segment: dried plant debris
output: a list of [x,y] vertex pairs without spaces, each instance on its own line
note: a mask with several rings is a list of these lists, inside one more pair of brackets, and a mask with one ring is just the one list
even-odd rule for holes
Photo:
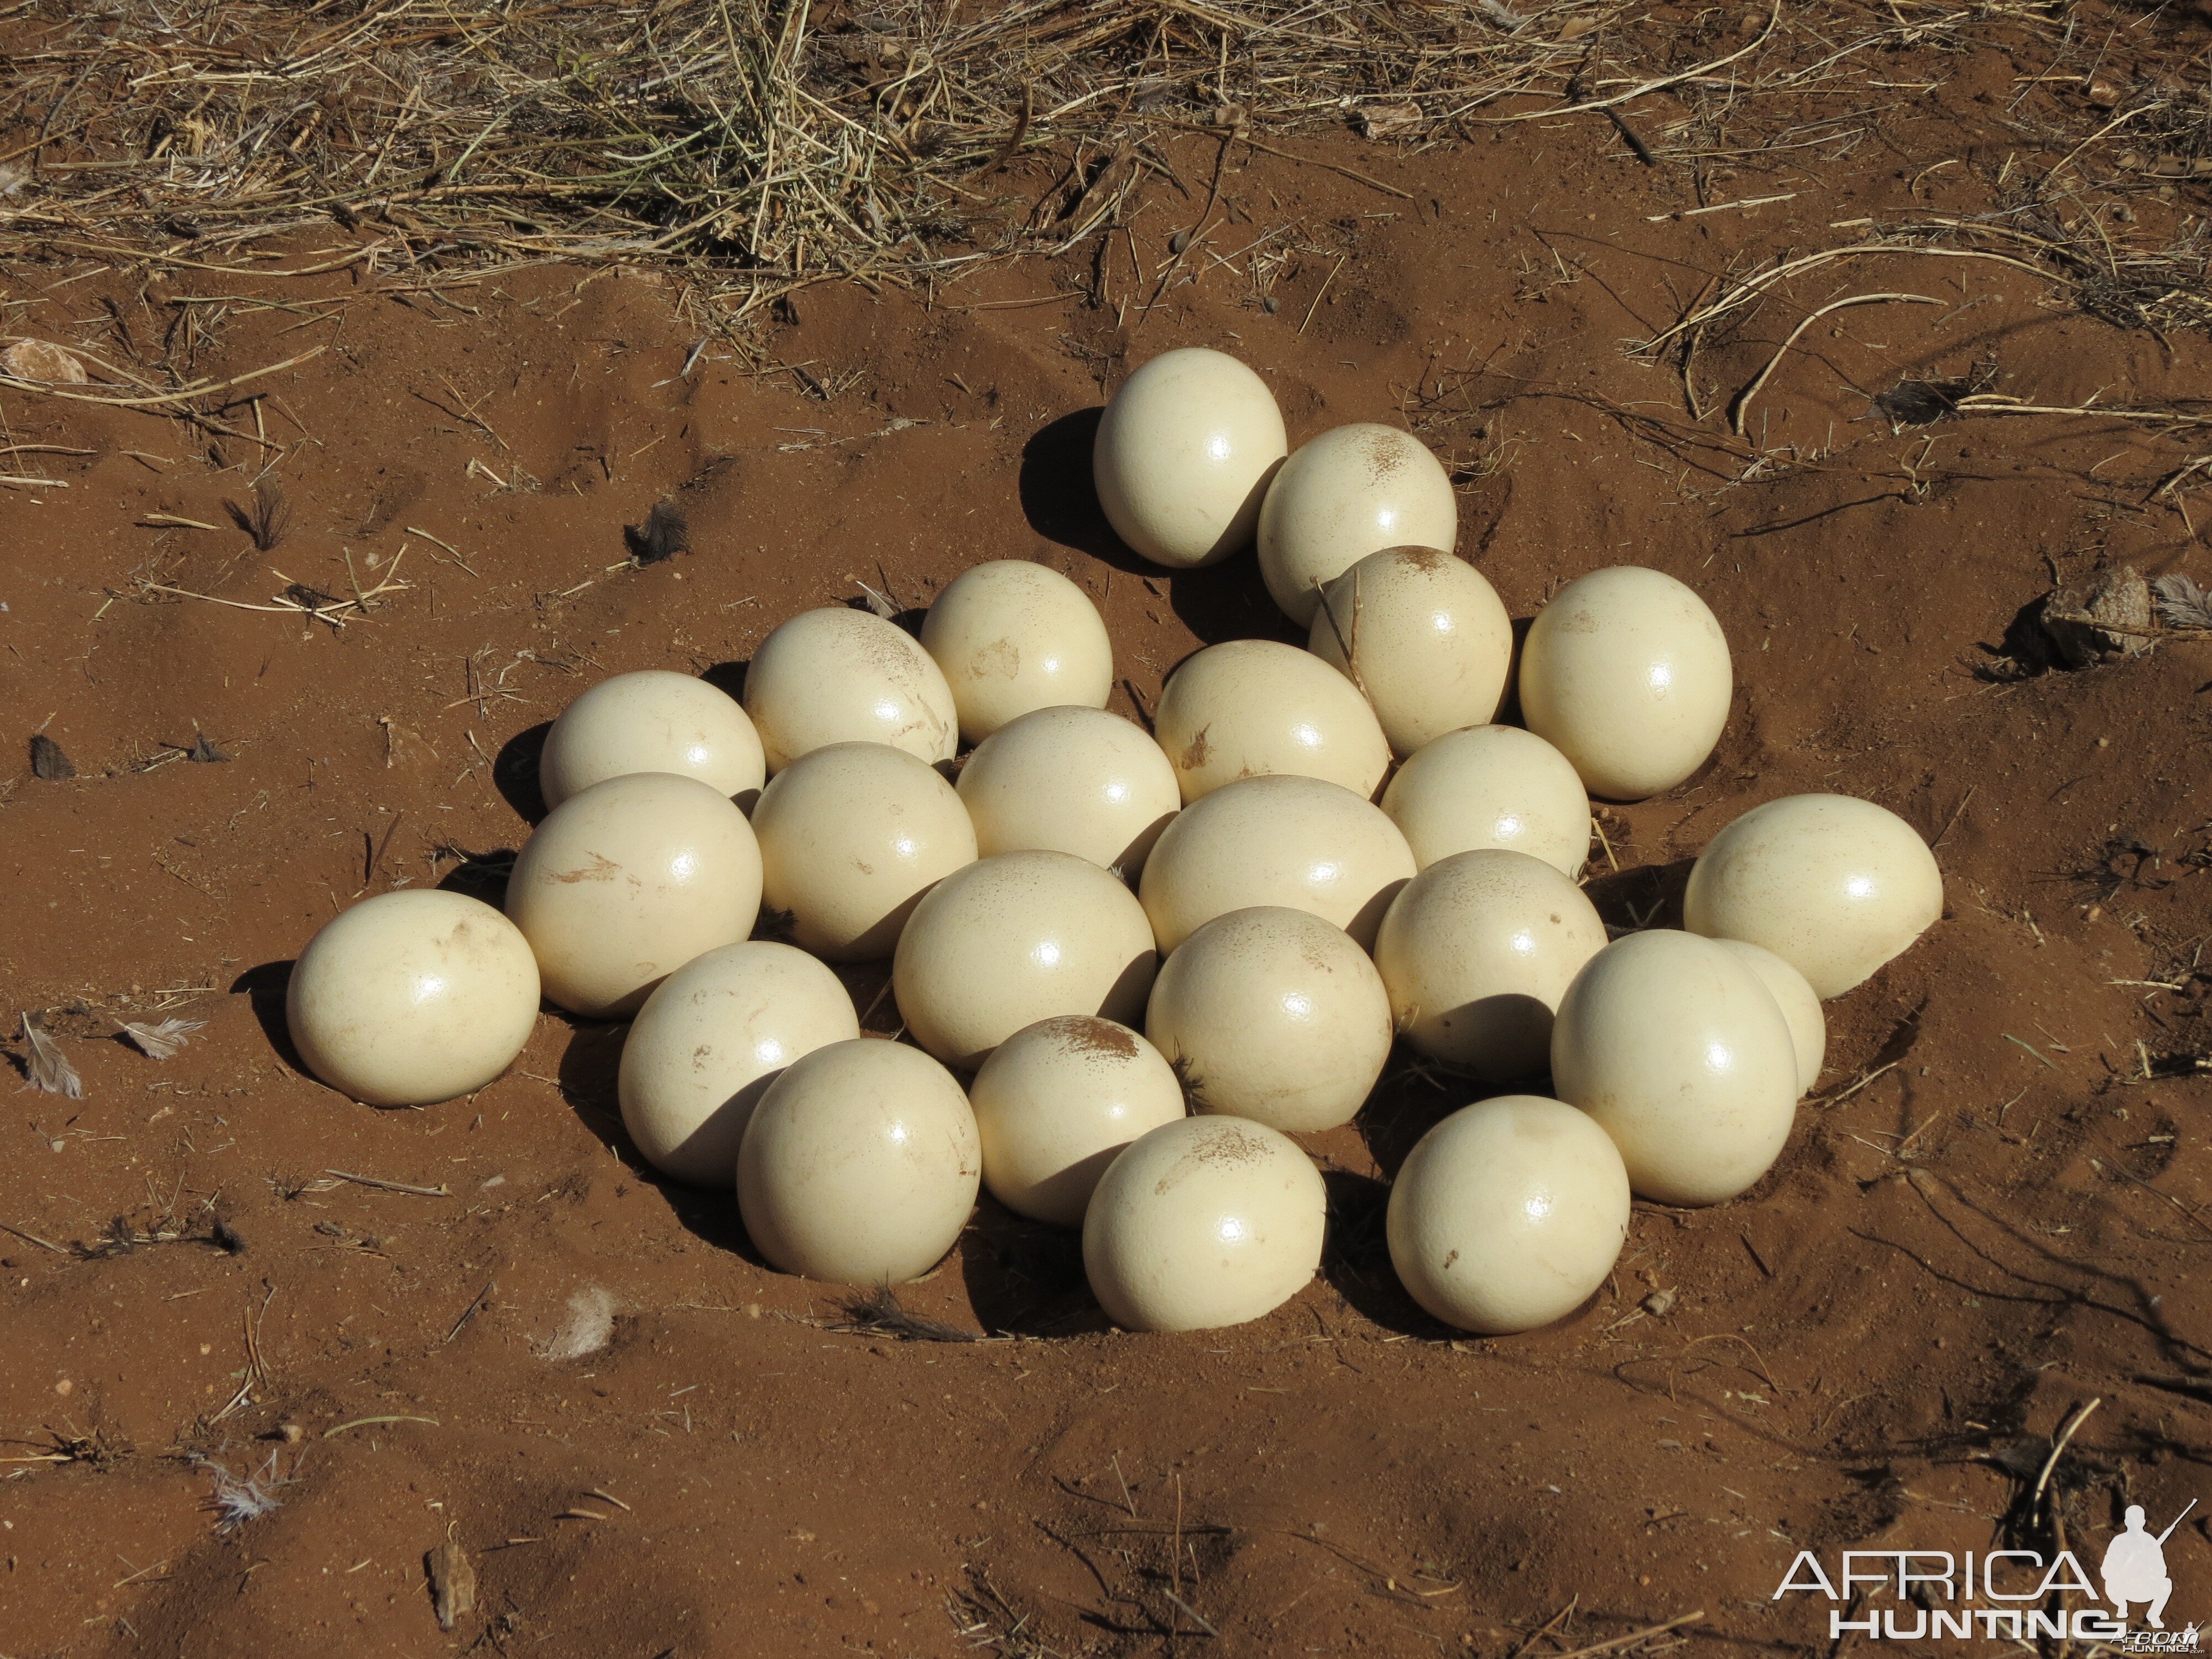
[[1974,389],[1971,381],[1962,377],[1936,380],[1901,380],[1897,385],[1874,396],[1870,411],[1892,427],[1893,431],[1933,424],[1956,412],[1960,401]]
[[82,1085],[79,1074],[57,1042],[42,1030],[33,1015],[27,1012],[21,1014],[21,1034],[27,1053],[23,1063],[27,1086],[43,1092],[57,1094],[70,1099],[82,1098]]
[[475,1609],[477,1596],[476,1572],[465,1550],[457,1543],[450,1540],[426,1553],[425,1567],[431,1590],[434,1613],[441,1631],[451,1632],[459,1617]]
[[204,1230],[192,1231],[173,1214],[165,1214],[141,1224],[122,1216],[112,1218],[99,1238],[89,1243],[80,1242],[71,1244],[70,1252],[82,1260],[105,1260],[128,1255],[148,1248],[177,1243],[204,1244],[230,1256],[245,1253],[246,1240],[220,1217],[212,1217]]
[[187,1045],[191,1033],[202,1030],[205,1021],[170,1018],[157,1023],[124,1022],[120,1030],[145,1054],[156,1060],[167,1060]]
[[222,504],[233,521],[250,537],[256,549],[264,553],[275,550],[289,534],[292,516],[291,507],[275,480],[264,477],[254,483],[250,505],[226,497]]
[[[556,259],[685,265],[732,327],[833,270],[871,283],[941,279],[1006,257],[1059,254],[1128,217],[1136,195],[1174,179],[1165,150],[1179,132],[1215,130],[1283,138],[1352,118],[1379,138],[1465,134],[1569,106],[1601,41],[1607,107],[1637,85],[1727,85],[1725,97],[1696,99],[1650,143],[1660,159],[1757,144],[1802,121],[1807,99],[1853,96],[1867,56],[1931,35],[1966,49],[1998,31],[2059,28],[2057,15],[1940,4],[1926,17],[1837,4],[1753,8],[1754,30],[1740,39],[1611,0],[1537,6],[1517,0],[1381,0],[1363,8],[1312,8],[1291,0],[1212,0],[1206,7],[1096,7],[1033,0],[953,13],[921,0],[792,12],[763,0],[671,0],[648,9],[453,0],[429,29],[412,6],[371,8],[338,27],[307,27],[279,0],[232,0],[219,8],[63,8],[9,93],[17,115],[69,134],[90,165],[39,177],[43,211],[0,224],[0,250],[25,259],[88,233],[112,244],[189,237],[200,265],[228,271],[252,239],[328,215],[359,239],[348,266],[388,258],[444,273]],[[2104,310],[2178,326],[2212,326],[2199,248],[2122,243],[2106,221],[2057,205],[2014,251],[2056,270]],[[2204,147],[2196,109],[2146,83],[2121,95],[2133,167],[2113,175],[2130,191],[2197,173]],[[2059,154],[2113,118],[2080,100],[2054,106]],[[214,83],[195,70],[234,57],[238,40],[264,43],[250,74]],[[147,133],[191,131],[191,152],[147,150]],[[272,111],[270,87],[314,116],[304,125]],[[390,87],[409,88],[408,119],[386,120]],[[981,191],[975,182],[1020,168],[1019,189]],[[2193,73],[2185,46],[2172,47],[2176,73]]]
[[1966,374],[1932,380],[1903,379],[1870,400],[1869,413],[1888,423],[1893,432],[1932,425],[1955,414],[1966,398],[1991,390],[1998,382],[1998,365],[1993,353],[1975,362]]
[[2212,596],[2186,574],[2174,574],[2156,578],[2151,584],[2160,621],[2171,628],[2190,629],[2212,629]]
[[842,1306],[842,1318],[832,1326],[832,1329],[861,1334],[890,1336],[901,1340],[945,1343],[967,1343],[987,1340],[979,1334],[915,1314],[904,1307],[887,1285],[850,1300]]
[[623,537],[634,564],[642,567],[666,561],[678,554],[690,551],[687,522],[682,512],[672,501],[664,500],[654,504],[641,526],[624,526]]
[[210,1477],[213,1484],[207,1506],[217,1516],[217,1530],[227,1534],[281,1508],[283,1501],[276,1493],[290,1479],[278,1474],[278,1452],[272,1450],[258,1469],[250,1469],[243,1475],[234,1475],[226,1466],[200,1455],[191,1455],[190,1461]]
[[39,1445],[43,1449],[36,1456],[7,1461],[79,1464],[103,1473],[130,1455],[134,1449],[128,1442],[96,1425],[88,1431],[79,1431],[74,1423],[65,1419],[66,1431],[45,1427],[45,1441],[19,1441],[13,1443]]
[[2110,659],[2136,656],[2148,649],[2154,638],[2149,586],[2132,566],[2122,566],[2098,573],[2056,589],[2045,601],[2039,622],[2062,661],[2070,667],[2083,668]]
[[187,762],[203,763],[228,763],[232,757],[219,749],[204,732],[196,732],[192,744],[188,747],[181,746]]
[[76,769],[58,744],[52,738],[41,732],[33,734],[29,740],[30,765],[35,777],[46,781],[68,781],[77,776]]
[[301,581],[293,581],[283,591],[282,597],[304,611],[314,615],[350,603]]

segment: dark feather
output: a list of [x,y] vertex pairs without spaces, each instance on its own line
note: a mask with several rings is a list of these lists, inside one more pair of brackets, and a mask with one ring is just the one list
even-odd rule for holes
[[844,1318],[833,1328],[854,1334],[890,1336],[901,1340],[965,1344],[984,1340],[978,1334],[915,1314],[903,1307],[889,1287],[882,1287],[847,1302],[842,1308]]
[[255,483],[250,506],[226,497],[222,504],[234,522],[250,537],[258,550],[267,552],[276,548],[288,535],[291,520],[291,508],[276,482],[265,477]]
[[32,735],[29,744],[30,762],[33,775],[38,778],[47,781],[65,781],[76,777],[76,769],[58,744],[42,733]]
[[687,524],[682,513],[672,501],[665,500],[652,507],[642,526],[624,526],[624,540],[635,564],[645,566],[667,561],[678,554],[690,551]]

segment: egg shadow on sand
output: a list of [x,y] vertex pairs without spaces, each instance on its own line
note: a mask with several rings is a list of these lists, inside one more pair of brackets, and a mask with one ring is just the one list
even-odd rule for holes
[[1419,1307],[1400,1285],[1389,1256],[1386,1229],[1389,1184],[1382,1179],[1342,1170],[1322,1171],[1328,1208],[1327,1231],[1318,1275],[1354,1313],[1395,1334],[1431,1340],[1453,1334]]
[[1083,1264],[1080,1228],[1060,1228],[1018,1216],[985,1193],[980,1195],[976,1210],[955,1249],[969,1305],[985,1332],[1050,1339],[1109,1330],[1109,1322],[1091,1294]]
[[230,994],[244,995],[267,1041],[283,1063],[307,1078],[313,1076],[291,1041],[286,1009],[289,985],[297,962],[289,959],[261,963],[238,975],[228,988]]
[[621,1054],[629,1026],[568,1019],[572,1036],[560,1061],[556,1082],[562,1099],[582,1125],[623,1166],[628,1176],[660,1194],[678,1222],[703,1243],[731,1253],[755,1267],[768,1267],[744,1230],[735,1196],[733,1170],[729,1189],[709,1189],[676,1180],[654,1169],[631,1141],[621,1117],[617,1082]]
[[1390,1259],[1386,1227],[1390,1187],[1412,1146],[1435,1124],[1481,1091],[1474,1083],[1438,1074],[1402,1041],[1395,1047],[1384,1072],[1352,1126],[1376,1167],[1375,1176],[1338,1168],[1322,1170],[1328,1203],[1328,1229],[1320,1276],[1359,1315],[1395,1334],[1431,1340],[1453,1334],[1419,1307],[1401,1287]]
[[1174,571],[1152,564],[1127,546],[1115,533],[1099,503],[1092,477],[1091,453],[1103,408],[1091,408],[1064,416],[1037,430],[1024,447],[1019,471],[1019,496],[1025,520],[1035,532],[1048,541],[1086,553],[1116,569],[1149,582],[1164,595],[1178,619],[1206,645],[1237,639],[1271,638],[1304,646],[1307,638],[1273,605],[1249,548],[1206,568]]
[[477,854],[459,848],[450,849],[461,860],[439,878],[437,890],[459,893],[497,908],[503,908],[508,883],[517,854],[514,848],[501,848]]
[[542,752],[552,723],[545,720],[515,735],[501,746],[493,765],[493,781],[500,794],[520,817],[534,828],[546,816],[549,810],[543,798],[538,779]]
[[1694,859],[1683,859],[1667,864],[1635,866],[1592,878],[1583,889],[1602,920],[1615,934],[1649,928],[1680,929],[1683,926],[1683,898]]

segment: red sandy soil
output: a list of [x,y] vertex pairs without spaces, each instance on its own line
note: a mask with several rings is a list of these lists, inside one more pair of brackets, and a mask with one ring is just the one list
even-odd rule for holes
[[[2038,64],[1994,48],[1913,70],[1944,84],[1846,157],[1812,148],[1709,184],[1712,200],[1796,191],[1793,201],[1695,216],[1684,172],[1641,167],[1598,120],[1520,125],[1491,143],[1409,155],[1348,138],[1301,148],[1391,187],[1262,154],[1226,173],[1228,205],[1154,309],[1143,305],[1195,205],[1161,189],[1104,264],[1003,266],[933,295],[814,288],[764,337],[757,370],[716,343],[681,378],[697,328],[662,275],[544,269],[444,288],[355,272],[251,283],[181,265],[12,270],[0,331],[146,352],[198,295],[198,374],[234,375],[319,347],[210,434],[155,414],[3,394],[9,471],[67,484],[0,491],[0,695],[15,754],[43,729],[78,775],[0,785],[0,975],[9,1010],[40,1010],[84,1077],[83,1099],[0,1091],[0,1655],[213,1656],[486,1651],[552,1655],[1515,1653],[1559,1653],[1696,1614],[1643,1651],[1827,1653],[1826,1603],[1771,1594],[1798,1548],[2049,1547],[2026,1492],[2073,1408],[2100,1397],[2053,1476],[2085,1557],[2142,1501],[2156,1527],[2212,1488],[2212,1142],[2203,1008],[2212,648],[2181,639],[2103,667],[2008,677],[1997,659],[2023,606],[2106,562],[2206,575],[2207,497],[2153,489],[2204,444],[2103,416],[1963,419],[1899,434],[1867,413],[1871,392],[1993,361],[1996,389],[2046,405],[2203,394],[2212,350],[2090,320],[2025,270],[1896,253],[1823,268],[1697,355],[1701,425],[1673,368],[1630,356],[1729,261],[1841,244],[1857,216],[1985,207],[2008,139],[1991,112]],[[641,1167],[612,1109],[619,1031],[547,1014],[514,1072],[471,1098],[420,1111],[367,1109],[301,1076],[281,1033],[283,969],[318,927],[362,893],[435,881],[528,834],[542,726],[594,677],[653,665],[730,675],[781,618],[876,585],[914,607],[974,562],[1034,556],[1069,573],[1098,601],[1140,701],[1200,642],[1284,630],[1247,559],[1189,577],[1146,571],[1103,530],[1083,465],[1096,407],[1131,365],[1186,343],[1235,350],[1276,387],[1295,441],[1346,420],[1407,420],[1464,471],[1462,544],[1521,618],[1582,572],[1632,561],[1694,585],[1734,642],[1737,703],[1713,762],[1667,797],[1611,811],[1589,888],[1616,924],[1675,920],[1686,860],[1739,811],[1784,793],[1841,790],[1892,807],[1937,845],[1949,906],[1920,945],[1831,1008],[1830,1066],[1776,1170],[1745,1199],[1702,1212],[1640,1206],[1613,1283],[1577,1317],[1511,1340],[1454,1340],[1395,1287],[1379,1225],[1389,1174],[1416,1134],[1468,1095],[1401,1077],[1352,1128],[1310,1139],[1333,1197],[1323,1275],[1274,1316],[1222,1333],[1130,1336],[1103,1327],[1071,1240],[983,1206],[951,1259],[901,1297],[914,1312],[994,1339],[964,1346],[837,1331],[842,1292],[766,1270],[724,1195],[676,1189]],[[138,579],[258,606],[294,580],[347,596],[397,568],[398,587],[343,629],[146,590]],[[1777,369],[1732,454],[1721,410],[1814,305],[1875,290],[1928,295],[1825,319]],[[2203,1505],[2167,1545],[2177,1623],[2212,1614]],[[199,1460],[269,1475],[282,1507],[219,1533]],[[294,509],[288,539],[258,554],[225,515],[265,462]],[[475,1561],[477,1607],[438,1631],[422,1560],[450,1539]],[[690,525],[689,553],[631,569],[621,532],[672,494]],[[111,1039],[122,1018],[207,1021],[166,1064]],[[236,1253],[187,1239],[84,1257],[118,1216],[140,1231],[234,1230]],[[1266,307],[1237,249],[1282,223],[1301,224]],[[609,1340],[562,1359],[563,1327],[611,1308]],[[332,1170],[443,1191],[431,1197],[333,1180]],[[199,731],[228,761],[181,759]]]

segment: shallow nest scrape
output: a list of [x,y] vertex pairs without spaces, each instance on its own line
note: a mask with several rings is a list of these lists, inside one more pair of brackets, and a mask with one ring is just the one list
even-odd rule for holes
[[[1605,118],[1642,161],[1698,168],[1717,155],[1749,165],[1846,153],[1881,117],[1865,94],[1884,54],[1915,47],[1960,52],[1996,29],[2065,34],[2066,5],[1753,5],[1675,15],[1597,0],[1520,9],[1516,0],[332,0],[305,8],[234,0],[86,8],[56,0],[0,9],[0,46],[14,70],[0,107],[0,258],[126,257],[157,247],[172,261],[231,269],[254,240],[347,232],[287,269],[400,268],[421,277],[551,259],[659,261],[698,269],[738,315],[825,275],[890,280],[941,277],[997,257],[1061,252],[1124,219],[1132,197],[1155,181],[1198,203],[1206,182],[1178,173],[1169,141],[1194,133],[1230,143],[1326,125],[1395,145],[1471,137],[1486,125],[1583,112]],[[2116,121],[2093,153],[2107,177],[2138,186],[2196,161],[2202,112],[2147,84],[2124,90],[2146,118]],[[2162,293],[2203,267],[2203,251],[2127,270],[2100,228],[2103,311],[2153,325],[2200,320]],[[2122,147],[2155,143],[2155,164]]]

